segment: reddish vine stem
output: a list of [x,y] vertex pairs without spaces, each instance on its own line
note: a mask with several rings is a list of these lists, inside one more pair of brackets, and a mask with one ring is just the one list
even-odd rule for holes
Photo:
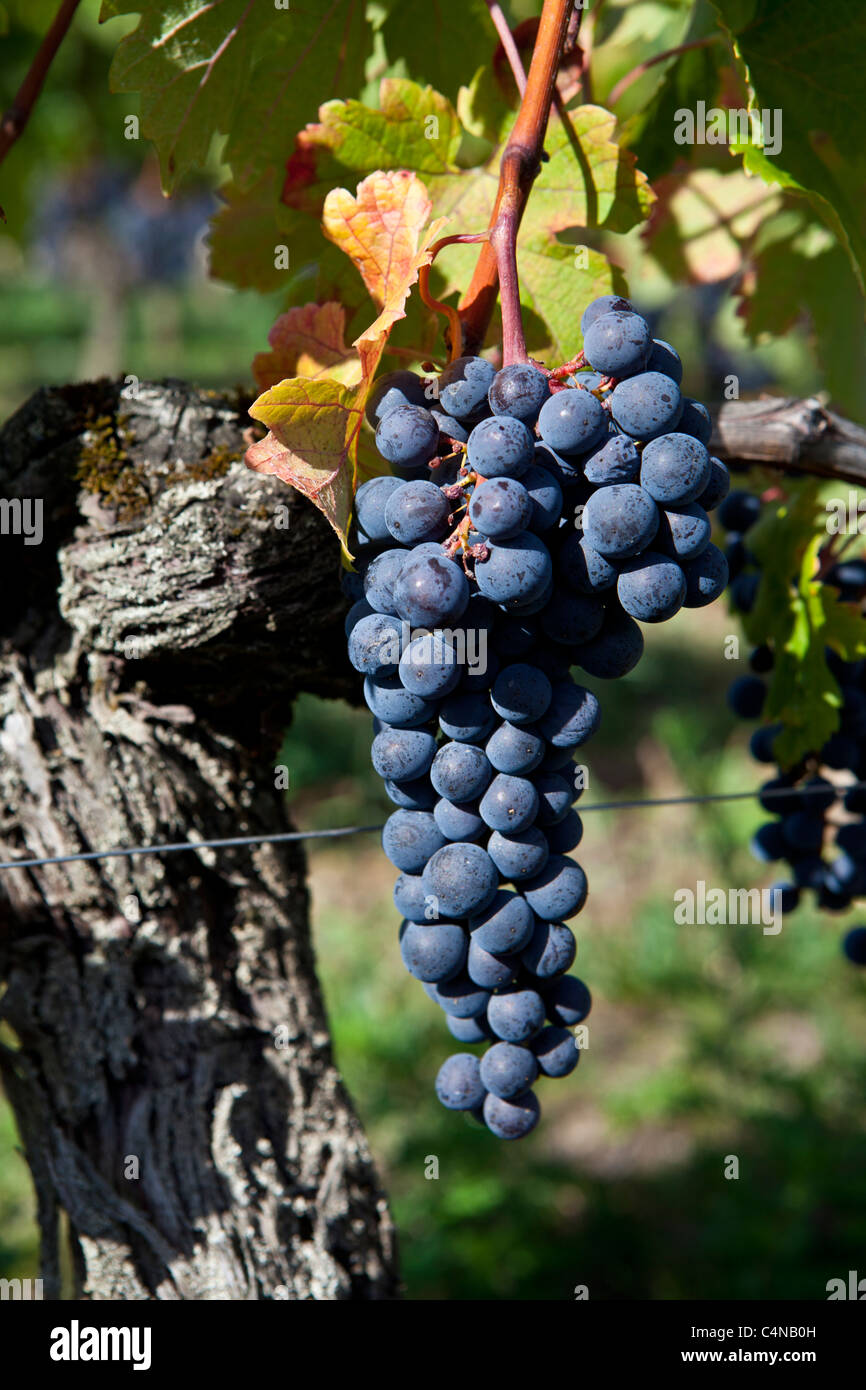
[[522,100],[526,87],[526,75],[517,45],[506,18],[499,4],[494,0],[486,0],[491,19],[498,33],[503,51],[508,61]]
[[21,135],[28,121],[57,51],[68,30],[80,0],[63,0],[12,103],[5,112],[0,123],[0,164]]
[[504,365],[527,360],[520,305],[516,253],[517,233],[532,185],[539,169],[557,72],[572,6],[572,0],[544,0],[538,35],[520,108],[500,165],[499,186],[489,228],[489,241],[483,248],[471,282],[459,306],[464,352],[477,352],[483,342],[495,303],[498,286],[501,293]]
[[487,240],[488,232],[476,234],[453,234],[439,239],[432,245],[429,262],[420,268],[418,283],[420,296],[426,307],[445,316],[448,322],[448,335],[450,342],[450,357],[452,361],[461,354],[462,331],[458,311],[454,306],[438,300],[431,295],[429,288],[429,275],[432,264],[441,250],[448,245],[482,242]]

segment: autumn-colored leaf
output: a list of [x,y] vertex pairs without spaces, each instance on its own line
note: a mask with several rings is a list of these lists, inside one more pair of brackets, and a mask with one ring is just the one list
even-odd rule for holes
[[253,372],[258,386],[264,391],[289,377],[328,378],[350,386],[358,383],[362,370],[358,354],[344,343],[345,315],[344,307],[335,301],[321,305],[309,304],[292,308],[277,319],[268,336],[271,351],[257,353],[253,362]]
[[327,518],[346,549],[348,520],[351,510],[354,476],[354,461],[362,415],[357,391],[339,382],[325,378],[314,380],[297,377],[282,382],[262,394],[250,408],[250,415],[269,427],[269,434],[246,452],[246,464],[255,471],[276,476],[311,500]]
[[445,219],[436,219],[421,241],[421,232],[430,216],[431,202],[424,184],[413,172],[401,170],[373,173],[358,185],[355,196],[342,187],[331,191],[325,201],[323,224],[327,236],[353,260],[380,312],[373,324],[355,341],[362,359],[365,380],[371,380],[392,325],[405,315],[405,302],[422,266],[431,262],[430,246],[445,225]]

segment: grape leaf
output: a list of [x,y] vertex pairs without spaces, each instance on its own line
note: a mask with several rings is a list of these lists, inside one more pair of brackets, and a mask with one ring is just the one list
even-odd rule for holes
[[863,102],[862,56],[866,42],[866,9],[861,0],[835,0],[825,23],[815,17],[806,34],[800,24],[792,24],[789,0],[713,0],[721,21],[734,40],[750,90],[750,105],[760,110],[782,111],[783,143],[779,152],[771,157],[753,145],[742,149],[746,166],[769,182],[776,180],[803,192],[845,245],[862,288],[866,271],[866,241],[862,192],[866,143],[866,107]]
[[552,353],[554,361],[565,362],[575,355],[578,347],[578,328],[583,311],[594,298],[606,293],[625,293],[624,277],[602,254],[587,247],[563,244],[546,236],[538,236],[521,243],[519,263],[522,303],[543,322],[546,335],[537,343],[527,323],[528,344],[534,353]]
[[299,129],[315,110],[324,92],[354,90],[361,86],[372,39],[362,0],[325,0],[321,6],[279,8],[251,0],[105,0],[100,17],[141,13],[139,26],[120,41],[110,71],[111,91],[141,93],[142,133],[157,146],[165,191],[170,192],[187,171],[203,167],[215,133],[227,135],[226,155],[237,187],[247,187],[285,158],[287,133]]
[[[350,256],[380,311],[374,322],[355,341],[360,379],[355,387],[325,376],[288,378],[261,394],[250,408],[250,415],[267,426],[270,433],[247,452],[247,462],[254,470],[275,475],[307,496],[327,517],[348,556],[347,532],[358,467],[358,443],[367,396],[391,328],[405,313],[406,300],[422,265],[430,263],[430,247],[441,229],[441,220],[427,225],[432,204],[421,180],[408,171],[373,174],[359,184],[354,196],[345,189],[333,189],[325,204],[325,231]],[[326,330],[331,347],[342,345],[342,328],[329,313]],[[321,327],[325,321],[311,308],[305,324]],[[301,323],[296,315],[291,326]]]
[[742,621],[750,643],[773,645],[776,658],[764,713],[765,720],[780,720],[785,727],[774,743],[774,753],[783,767],[792,766],[808,754],[816,754],[838,726],[841,698],[838,683],[826,663],[825,650],[829,644],[847,661],[866,653],[866,622],[852,605],[841,603],[834,588],[819,581],[818,553],[827,544],[826,511],[819,482],[811,480],[803,484],[790,484],[791,496],[773,505],[765,505],[762,517],[749,534],[749,545],[760,566],[760,582],[753,610]]
[[707,168],[692,169],[684,179],[675,174],[667,176],[656,185],[658,201],[643,238],[655,258],[674,282],[689,280],[700,283],[714,283],[728,278],[742,268],[750,240],[766,217],[782,206],[782,195],[735,167],[728,172]]
[[345,385],[357,385],[361,375],[361,364],[358,355],[344,343],[345,315],[344,307],[335,301],[320,305],[313,303],[291,309],[277,319],[268,336],[271,351],[257,353],[253,362],[253,375],[262,392],[291,376],[311,378],[326,376]]
[[385,0],[387,13],[378,31],[389,63],[398,65],[401,75],[408,75],[420,82],[431,83],[439,91],[456,96],[458,85],[468,81],[480,65],[489,65],[497,40],[484,0],[462,0],[458,5],[452,0],[436,0],[421,11],[416,0]]

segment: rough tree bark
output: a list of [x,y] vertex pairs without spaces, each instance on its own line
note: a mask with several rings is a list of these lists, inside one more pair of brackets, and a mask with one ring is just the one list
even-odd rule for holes
[[[379,1299],[398,1292],[393,1228],[360,1125],[336,1071],[309,936],[303,854],[294,844],[6,870],[0,877],[0,1011],[17,1043],[2,1050],[2,1072],[37,1190],[45,1297],[60,1297],[60,1211],[67,1213],[77,1297],[104,1300]],[[123,401],[116,383],[39,392],[0,433],[0,498],[44,499],[45,536],[38,547],[7,533],[0,540],[5,583],[0,661],[0,853],[7,858],[286,829],[284,794],[273,786],[279,740],[298,689],[354,695],[345,661],[336,547],[318,513],[275,481],[254,475],[240,461],[246,416],[228,400],[171,383]],[[288,507],[289,530],[277,526],[277,507]]]
[[[17,1043],[0,1049],[0,1065],[37,1191],[46,1297],[60,1296],[60,1211],[67,1214],[77,1296],[98,1299],[390,1298],[398,1292],[393,1229],[360,1126],[334,1067],[309,937],[303,854],[296,846],[262,846],[4,871],[0,878],[0,1012]],[[38,547],[8,533],[0,537],[3,600],[0,657],[0,852],[4,859],[284,829],[284,797],[274,786],[274,761],[293,698],[301,689],[355,700],[358,688],[345,659],[336,543],[320,515],[276,481],[250,473],[241,462],[247,418],[238,403],[180,385],[146,386],[126,401],[117,382],[39,392],[0,432],[0,499],[44,499],[46,534]],[[866,433],[825,411],[819,401],[726,404],[717,417],[713,448],[729,459],[866,482]]]

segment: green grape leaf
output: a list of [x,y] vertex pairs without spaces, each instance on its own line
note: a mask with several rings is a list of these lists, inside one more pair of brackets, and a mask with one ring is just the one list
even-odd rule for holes
[[805,36],[801,25],[792,24],[789,0],[713,0],[723,26],[732,38],[750,89],[750,108],[782,114],[782,147],[772,155],[751,144],[741,149],[746,167],[766,180],[802,192],[845,245],[862,288],[866,269],[866,234],[864,230],[863,178],[866,143],[866,106],[863,101],[862,56],[866,42],[866,9],[861,0],[836,0],[826,23],[816,22]]
[[245,0],[151,0],[107,0],[100,17],[142,13],[137,28],[121,40],[111,66],[111,91],[141,93],[142,133],[157,146],[165,191],[171,191],[186,173],[205,164],[214,134],[227,135],[226,155],[237,187],[248,187],[285,158],[288,134],[302,127],[326,91],[359,89],[373,39],[359,0],[325,0],[321,7],[278,6]]
[[385,0],[386,14],[378,32],[388,62],[397,76],[408,76],[420,83],[430,83],[439,91],[456,98],[458,86],[469,81],[480,66],[488,66],[498,41],[484,0],[463,0],[458,4],[452,0],[425,6],[420,12],[417,0]]
[[866,622],[853,605],[841,602],[834,587],[821,582],[819,555],[828,542],[827,517],[822,490],[817,480],[793,486],[790,498],[765,507],[761,518],[749,535],[749,546],[760,564],[761,577],[754,607],[742,622],[751,643],[772,645],[776,657],[763,718],[781,721],[784,727],[774,743],[774,752],[782,767],[792,766],[809,754],[816,754],[839,725],[841,698],[838,683],[826,663],[826,648],[830,646],[847,661],[866,655]]
[[546,236],[538,236],[521,242],[519,266],[522,305],[539,321],[544,336],[535,342],[532,331],[533,318],[526,324],[528,346],[534,354],[550,353],[554,361],[567,362],[576,352],[578,327],[583,311],[593,299],[603,294],[625,292],[624,276],[602,254],[583,246],[566,245]]

